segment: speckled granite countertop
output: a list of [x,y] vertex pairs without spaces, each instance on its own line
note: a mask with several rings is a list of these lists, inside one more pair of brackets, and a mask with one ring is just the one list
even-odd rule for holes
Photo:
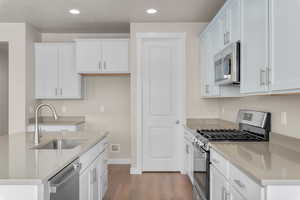
[[43,135],[41,142],[41,144],[46,143],[58,137],[65,139],[77,139],[82,140],[82,143],[78,146],[72,149],[54,150],[35,150],[30,148],[33,147],[33,133],[19,133],[10,135],[0,136],[0,185],[17,184],[41,184],[46,182],[50,178],[70,163],[79,157],[100,141],[109,133],[105,131],[91,132],[93,131],[83,131],[81,132],[70,132],[47,135]]
[[[222,155],[234,165],[261,185],[287,185],[300,184],[300,140],[298,139],[271,132],[270,134],[270,138],[269,142],[210,142],[211,147]],[[216,119],[188,119],[186,128],[193,131],[198,128],[202,129],[211,128],[233,128],[238,126],[234,123]]]

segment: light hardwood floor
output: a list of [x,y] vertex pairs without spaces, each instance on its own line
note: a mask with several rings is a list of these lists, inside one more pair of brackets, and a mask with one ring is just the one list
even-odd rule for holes
[[129,175],[130,165],[109,165],[109,185],[105,200],[192,200],[192,186],[190,182],[187,177],[178,173],[145,173],[141,175]]

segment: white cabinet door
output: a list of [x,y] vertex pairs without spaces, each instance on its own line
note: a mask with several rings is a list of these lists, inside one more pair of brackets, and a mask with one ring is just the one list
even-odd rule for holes
[[235,190],[235,188],[231,187],[230,194],[230,198],[227,200],[247,200],[247,199],[243,197],[240,193]]
[[112,40],[103,40],[102,43],[103,55],[102,53],[103,67],[102,71],[106,73],[128,73],[129,71],[129,53],[128,55],[129,49],[129,45],[128,47],[129,42],[128,39],[116,39]]
[[81,98],[81,77],[76,73],[75,60],[75,49],[74,44],[70,43],[37,43],[35,57],[36,61],[35,66],[36,73],[35,75],[36,81],[35,85],[36,89],[36,94],[35,95],[37,99],[72,99]]
[[103,64],[103,62],[101,58],[102,56],[102,50],[101,41],[99,40],[79,40],[77,41],[76,42],[76,59],[77,73],[99,73],[101,68]]
[[227,38],[229,41],[229,43],[240,41],[241,37],[241,0],[231,0],[228,5],[227,10],[228,29],[229,34],[227,37]]
[[219,86],[215,84],[215,76],[214,61],[214,57],[216,53],[217,53],[215,48],[214,47],[214,36],[213,31],[214,33],[216,26],[217,28],[217,24],[214,24],[208,32],[207,43],[206,42],[207,60],[207,66],[206,64],[207,70],[207,80],[209,87],[209,96],[219,96],[220,94],[220,90]]
[[85,170],[81,175],[80,173],[80,200],[92,200],[92,194],[93,176],[93,170],[92,166],[91,166],[86,169]]
[[210,181],[210,196],[211,196],[210,200],[226,200],[230,194],[229,191],[229,184],[225,177],[214,167],[211,164],[210,170],[211,168]]
[[36,44],[35,47],[35,87],[36,88],[35,93],[36,98],[42,99],[45,98],[54,98],[57,96],[58,90],[58,79],[59,57],[59,49],[57,45],[55,44]]
[[59,94],[60,98],[69,99],[80,98],[82,97],[81,86],[81,76],[76,72],[75,61],[75,45],[73,44],[61,44],[59,48]]
[[269,25],[268,20],[268,0],[243,0],[242,3],[242,36],[241,49],[242,53],[241,80],[241,93],[264,93],[268,91],[267,75],[268,59],[268,29]]
[[300,15],[299,11],[300,9],[300,5],[299,1],[291,0],[271,0],[271,30],[272,52],[271,62],[272,70],[271,89],[274,91],[285,90],[300,89],[300,77],[299,58],[300,34],[299,19]]

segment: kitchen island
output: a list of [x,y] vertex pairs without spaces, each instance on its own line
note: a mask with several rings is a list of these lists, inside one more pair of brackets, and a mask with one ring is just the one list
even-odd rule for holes
[[[63,139],[80,141],[79,145],[70,149],[33,149],[33,133],[18,133],[10,135],[0,136],[0,199],[11,200],[17,199],[30,200],[45,200],[49,199],[48,180],[68,165],[78,158],[82,162],[89,162],[86,158],[92,156],[86,156],[93,148],[104,141],[106,142],[101,144],[107,146],[107,139],[108,132],[104,131],[95,132],[91,131],[81,131],[79,132],[63,132],[44,135],[41,139],[39,147],[51,141],[59,139]],[[89,163],[81,163],[84,167],[82,168],[88,168]],[[82,161],[81,157],[85,159]]]

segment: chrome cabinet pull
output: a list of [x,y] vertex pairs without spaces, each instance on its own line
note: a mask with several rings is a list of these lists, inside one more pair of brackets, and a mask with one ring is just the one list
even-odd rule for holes
[[265,86],[266,84],[264,76],[265,76],[266,72],[266,70],[262,69],[260,71],[260,86]]
[[226,200],[226,190],[224,186],[222,188],[222,193],[221,197],[222,199],[220,200]]
[[100,72],[102,69],[102,63],[103,62],[99,61],[99,68]]
[[267,69],[267,79],[268,85],[271,85],[272,84],[271,77],[272,79],[271,74],[271,69],[269,66]]
[[245,188],[246,187],[245,184],[244,184],[239,180],[235,179],[234,181],[236,184],[237,185],[241,188]]
[[209,94],[209,85],[207,83],[205,86],[205,93],[208,94]]
[[55,96],[58,96],[58,88],[55,88]]
[[212,159],[213,163],[217,164],[221,163],[217,160],[215,159]]
[[61,87],[60,89],[60,95],[62,96],[63,95],[63,91]]
[[186,153],[189,154],[189,147],[190,146],[186,145]]
[[103,64],[103,68],[106,69],[106,61],[104,61]]

